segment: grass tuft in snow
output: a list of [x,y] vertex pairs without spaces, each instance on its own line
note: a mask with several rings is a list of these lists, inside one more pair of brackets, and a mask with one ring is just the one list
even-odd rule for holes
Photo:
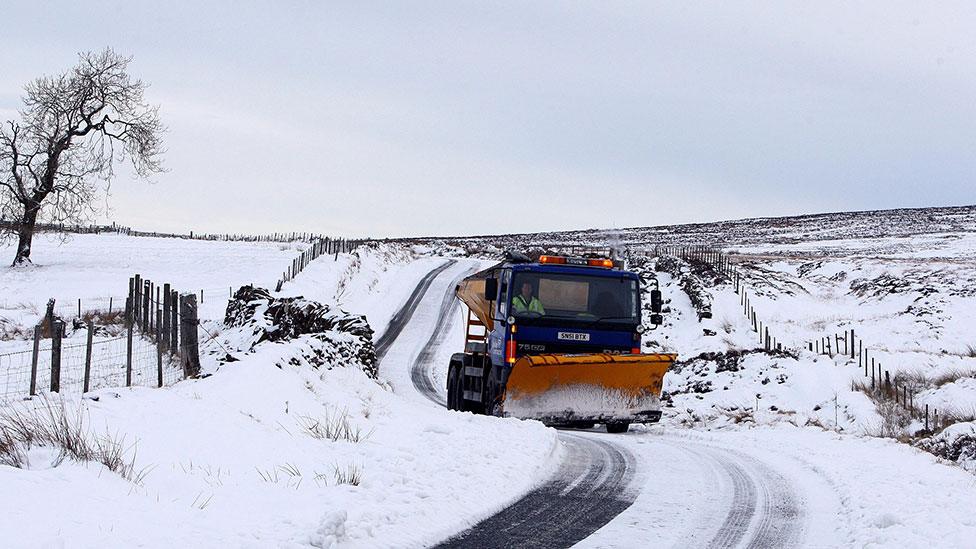
[[732,322],[728,317],[724,317],[720,325],[722,331],[727,334],[731,334],[735,325]]
[[92,462],[99,463],[133,483],[140,484],[150,469],[144,468],[139,470],[135,469],[135,453],[130,446],[126,446],[124,439],[107,435],[99,437],[90,432],[83,413],[67,410],[64,401],[44,399],[36,405],[29,404],[3,409],[0,413],[0,463],[22,468],[31,466],[26,457],[31,448],[48,447],[58,452],[53,465],[57,466],[67,458],[77,462]]
[[732,407],[730,408],[725,408],[721,409],[720,413],[728,418],[732,423],[737,424],[750,423],[755,425],[754,409],[743,407]]
[[336,485],[345,485],[359,486],[362,479],[362,471],[360,467],[354,464],[350,464],[344,469],[335,464],[333,474]]
[[27,464],[27,460],[24,447],[15,437],[13,432],[9,431],[4,424],[0,424],[0,465],[5,465],[17,468],[22,468]]
[[[875,400],[877,411],[882,420],[879,423],[865,428],[865,433],[870,436],[881,438],[890,438],[905,442],[910,438],[907,429],[912,422],[911,414],[900,405],[891,400],[883,399],[881,400]],[[869,397],[873,393],[868,393]]]
[[327,411],[323,418],[315,418],[308,416],[299,416],[298,420],[301,427],[305,432],[314,438],[336,442],[342,440],[349,442],[358,443],[367,440],[373,431],[364,433],[360,428],[351,424],[348,413],[344,411],[337,413]]

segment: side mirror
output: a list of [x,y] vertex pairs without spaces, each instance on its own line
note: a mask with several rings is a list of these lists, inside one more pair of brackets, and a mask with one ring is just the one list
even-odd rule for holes
[[651,306],[651,311],[656,314],[662,312],[662,303],[663,303],[661,290],[655,289],[650,292]]
[[652,325],[658,326],[662,324],[663,324],[663,319],[662,315],[658,314],[652,314],[650,317],[650,321]]
[[487,278],[485,281],[485,298],[490,301],[495,301],[498,296],[498,278]]

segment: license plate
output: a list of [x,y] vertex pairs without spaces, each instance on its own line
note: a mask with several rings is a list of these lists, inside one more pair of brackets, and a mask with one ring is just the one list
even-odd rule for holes
[[586,333],[566,332],[557,332],[557,339],[567,341],[590,341],[590,334]]

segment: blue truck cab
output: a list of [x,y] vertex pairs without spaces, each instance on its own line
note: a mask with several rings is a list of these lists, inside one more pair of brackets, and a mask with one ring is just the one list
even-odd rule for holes
[[[623,354],[640,352],[641,337],[640,280],[635,273],[606,267],[612,263],[600,261],[599,266],[579,265],[552,262],[514,263],[502,266],[498,273],[498,293],[494,308],[494,325],[488,336],[488,355],[493,365],[510,367],[519,357],[529,354],[555,354],[598,353]],[[526,296],[541,304],[542,312],[520,307]],[[509,329],[517,324],[516,333]]]

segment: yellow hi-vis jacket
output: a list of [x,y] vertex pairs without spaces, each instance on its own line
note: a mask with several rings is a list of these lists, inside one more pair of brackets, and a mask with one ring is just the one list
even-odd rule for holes
[[537,313],[541,315],[545,314],[544,308],[539,300],[534,296],[530,299],[528,305],[525,301],[522,295],[517,295],[512,302],[513,307],[517,313],[530,312]]

